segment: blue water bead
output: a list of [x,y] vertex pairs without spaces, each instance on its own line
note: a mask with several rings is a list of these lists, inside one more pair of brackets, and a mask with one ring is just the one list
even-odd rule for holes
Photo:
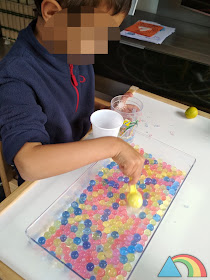
[[121,247],[120,250],[120,254],[124,256],[126,256],[128,253],[128,249],[125,247]]
[[113,209],[117,210],[119,207],[119,203],[115,202],[112,204]]
[[170,178],[166,176],[166,177],[163,178],[164,181],[169,182],[170,182]]
[[140,184],[139,189],[140,187],[143,191],[146,187],[146,185],[145,184]]
[[130,181],[129,177],[125,177],[124,180],[125,183],[128,183]]
[[89,182],[90,186],[94,186],[96,183],[96,181],[94,180],[92,180]]
[[79,245],[81,242],[81,238],[77,237],[76,236],[73,240],[74,244]]
[[65,242],[67,238],[67,236],[63,234],[63,235],[60,236],[60,240],[63,242]]
[[147,158],[144,163],[144,165],[149,165],[149,160]]
[[152,158],[152,154],[148,154],[148,157],[151,158]]
[[131,243],[132,246],[136,246],[137,245],[137,241],[136,240],[132,240]]
[[116,166],[117,165],[116,162],[113,161],[109,163],[113,166]]
[[72,264],[70,263],[66,263],[66,266],[70,268],[71,270],[72,268]]
[[120,194],[120,199],[123,199],[121,200],[126,199],[126,195],[123,193]]
[[143,195],[144,198],[147,199],[151,196],[150,195],[148,192],[145,192]]
[[71,228],[71,232],[77,232],[78,228],[76,225],[72,225]]
[[99,177],[101,177],[105,174],[101,171],[99,171],[98,174]]
[[163,204],[163,201],[161,200],[159,200],[157,201],[159,205]]
[[80,204],[84,204],[86,200],[82,198],[79,198],[79,202]]
[[169,180],[173,183],[176,181],[174,180],[176,179],[172,178]]
[[78,208],[79,204],[78,206],[78,203],[75,201],[71,203],[71,206],[74,208]]
[[143,250],[143,246],[141,244],[137,244],[135,247],[136,252],[141,253]]
[[108,185],[112,187],[113,187],[115,183],[116,182],[112,180],[108,182]]
[[96,247],[96,251],[99,252],[103,252],[103,250],[104,250],[102,245],[99,245]]
[[81,215],[82,213],[82,209],[78,208],[75,208],[74,210],[74,214],[77,215]]
[[166,186],[166,189],[169,190],[171,189],[171,186]]
[[113,193],[112,192],[108,192],[107,195],[108,198],[112,198],[113,197]]
[[120,256],[120,262],[123,264],[125,264],[129,261],[128,260],[127,256],[123,255]]
[[96,277],[95,276],[91,276],[89,280],[96,280]]
[[117,183],[115,183],[113,187],[116,189],[119,189],[119,184]]
[[85,242],[89,240],[89,236],[87,234],[83,234],[82,237],[82,241]]
[[146,213],[144,212],[140,212],[139,217],[141,219],[142,219],[146,218]]
[[56,256],[56,253],[54,251],[50,251],[50,253],[52,256]]
[[87,199],[87,195],[84,193],[83,192],[80,196],[80,199],[81,197],[84,201],[85,200]]
[[136,233],[136,235],[135,233],[133,239],[136,241],[140,241],[141,239],[141,238],[140,234]]
[[88,186],[87,188],[88,192],[92,192],[93,191],[93,187],[92,186]]
[[156,160],[154,160],[154,164],[158,164],[158,161]]
[[148,224],[147,226],[147,230],[148,228],[151,232],[152,231],[154,230],[154,226],[152,224]]
[[107,215],[103,215],[102,214],[101,219],[103,222],[108,221],[108,216]]
[[105,209],[104,211],[104,215],[110,216],[109,215],[111,214],[111,210],[109,209]]
[[44,245],[46,241],[46,238],[45,237],[41,237],[38,239],[38,242],[40,245]]
[[139,182],[138,180],[137,185],[140,186],[140,181]]
[[70,213],[67,211],[65,211],[62,213],[62,217],[65,218],[69,218],[70,217]]
[[170,189],[169,191],[169,195],[170,194],[174,196],[176,192],[175,189]]
[[94,264],[92,263],[88,263],[86,266],[87,270],[89,271],[93,271],[94,268]]
[[98,207],[95,205],[93,205],[92,208],[92,210],[97,210]]
[[128,248],[128,252],[133,254],[134,252],[135,254],[135,250],[136,251],[134,246],[130,245]]
[[91,247],[91,243],[87,241],[85,242],[83,242],[83,248],[86,250],[90,248]]
[[146,178],[144,181],[144,182],[146,185],[150,185],[152,183],[152,179],[150,178]]
[[91,233],[91,229],[89,228],[85,228],[83,231],[84,234],[89,235]]
[[107,264],[108,263],[104,260],[102,260],[99,262],[99,266],[104,269],[106,268]]
[[103,180],[107,185],[109,181],[108,179],[103,179]]
[[156,179],[152,179],[152,184],[155,185],[157,184],[157,180]]
[[160,215],[156,214],[153,216],[153,219],[157,222],[159,222],[161,219]]
[[143,206],[145,206],[145,208],[148,204],[148,202],[145,198],[143,201]]
[[92,221],[90,219],[86,219],[84,222],[85,227],[90,228],[92,225]]
[[71,253],[71,257],[72,259],[76,259],[80,256],[79,255],[78,251],[72,251]]
[[100,230],[96,230],[95,232],[97,236],[101,238],[102,236],[102,232]]
[[118,181],[121,182],[123,181],[123,177],[121,175],[119,178],[118,176]]
[[113,231],[111,234],[111,236],[115,239],[119,238],[119,233],[117,231]]
[[175,190],[177,190],[180,184],[178,184],[180,183],[176,181],[172,184],[171,188]]
[[64,218],[61,219],[61,224],[64,225],[68,224],[68,219]]
[[112,169],[112,165],[110,164],[108,164],[107,167],[110,171]]

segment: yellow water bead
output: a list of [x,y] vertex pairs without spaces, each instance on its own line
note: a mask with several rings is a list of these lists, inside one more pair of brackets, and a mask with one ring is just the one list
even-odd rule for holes
[[153,216],[152,214],[148,214],[146,217],[150,220],[154,217]]
[[101,188],[98,192],[99,195],[102,195],[104,192],[103,188],[102,190]]
[[[117,229],[123,225],[124,224],[120,221],[117,221],[116,224]],[[116,231],[117,231],[117,230],[116,229]]]
[[93,271],[94,271],[94,274],[97,275],[97,273],[100,268],[99,266],[96,266]]
[[144,211],[147,215],[148,214],[150,213],[150,209],[149,208],[145,208]]
[[107,204],[106,203],[104,200],[102,200],[98,203],[103,206]]
[[125,263],[123,267],[125,271],[130,272],[132,269],[132,265],[130,263],[126,263],[126,265]]
[[86,210],[92,210],[92,206],[90,205],[86,205]]
[[139,150],[140,149],[139,145],[135,145],[134,148],[135,150]]
[[126,201],[124,200],[120,200],[119,203],[120,206],[125,206],[126,205]]
[[167,175],[169,178],[172,177],[173,173],[172,175],[172,172],[167,172]]
[[164,204],[167,208],[170,203],[168,200],[165,200],[164,202],[163,200],[163,206]]
[[62,255],[63,251],[64,250],[60,247],[57,247],[55,251],[56,255]]
[[[101,279],[104,280],[109,280],[111,278],[107,275],[106,275]],[[124,280],[124,278],[122,279]]]
[[102,179],[108,179],[108,175],[106,174],[105,173],[102,177]]
[[111,236],[107,239],[107,243],[113,244],[114,242],[114,238],[112,238]]
[[113,203],[117,200],[113,197],[108,200]]
[[82,216],[82,220],[84,220],[89,219],[89,215],[87,214],[83,214]]
[[112,269],[109,269],[107,273],[109,275],[107,276],[114,277],[117,275],[117,272],[115,268],[110,268]]
[[55,239],[53,242],[54,246],[57,247],[61,244],[61,240],[59,239]]
[[74,220],[78,222],[82,221],[82,216],[78,215],[79,216],[75,216]]
[[161,204],[160,207],[160,209],[164,211],[165,210],[167,209],[167,206],[163,204]]
[[164,214],[165,213],[161,210],[158,210],[157,213],[159,215],[162,217]]
[[100,220],[101,215],[100,214],[96,214],[93,216],[94,220],[98,221],[99,220]]
[[171,200],[171,197],[167,196],[166,199],[167,201],[171,202],[172,198]]
[[115,197],[116,199],[119,198],[119,193],[115,193],[114,192],[113,197]]
[[167,173],[166,172],[162,172],[161,174],[163,178],[167,176]]
[[131,225],[129,224],[124,224],[124,230],[126,230],[130,229]]
[[104,229],[104,232],[107,234],[111,233],[112,231],[110,227],[108,227]]
[[93,197],[91,196],[87,196],[87,201],[92,201],[93,199]]
[[95,232],[97,229],[97,225],[92,225],[91,228],[92,232]]
[[150,166],[149,165],[145,165],[144,168],[145,170],[149,170],[150,168]]
[[97,256],[98,259],[101,260],[105,260],[106,258],[105,253],[103,252],[99,252]]
[[106,204],[107,207],[111,207],[112,206],[112,202],[108,201]]
[[151,235],[151,231],[148,229],[147,228],[144,232],[145,235],[150,236]]
[[111,249],[112,244],[107,242],[107,244],[106,242],[103,246],[104,252]]
[[160,187],[163,191],[164,189],[165,191],[166,187],[165,185],[161,185]]
[[150,225],[151,223],[154,227],[156,224],[156,222],[153,218],[151,221],[150,219]]
[[155,207],[159,207],[159,203],[158,202],[154,202],[153,205]]
[[106,227],[110,226],[110,222],[108,221],[104,221],[103,224],[104,227]]
[[99,194],[97,193],[99,192],[93,191],[92,194],[93,197],[98,197]]
[[162,175],[160,174],[156,174],[156,178],[161,179],[162,177]]
[[47,239],[48,239],[53,235],[51,233],[47,231],[47,232],[44,233],[44,237]]
[[85,209],[85,205],[83,204],[79,204],[79,208],[83,210]]
[[68,221],[69,224],[72,225],[75,223],[74,218],[69,218]]
[[147,176],[150,176],[154,173],[150,170],[147,171]]
[[72,243],[69,247],[71,251],[76,251],[78,246],[76,244]]
[[186,174],[186,171],[182,171],[182,175],[185,176],[186,176],[187,172]]
[[124,280],[125,279],[123,275],[117,275],[116,280]]
[[156,201],[156,198],[154,196],[149,199],[154,202]]
[[134,222],[132,218],[129,218],[127,221],[128,224],[132,225]]
[[113,254],[112,250],[111,249],[106,251],[105,250],[105,254],[106,258],[112,258]]
[[118,231],[119,235],[124,234],[124,229],[123,228],[119,228]]

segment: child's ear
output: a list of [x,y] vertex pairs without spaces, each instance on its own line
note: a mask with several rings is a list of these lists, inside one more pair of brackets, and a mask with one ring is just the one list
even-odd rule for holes
[[43,0],[41,6],[41,8],[42,16],[45,22],[46,22],[56,13],[62,10],[61,6],[59,4],[56,0]]

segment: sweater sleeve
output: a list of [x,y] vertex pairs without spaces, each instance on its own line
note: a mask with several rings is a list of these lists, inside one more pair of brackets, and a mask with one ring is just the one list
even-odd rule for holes
[[3,151],[4,156],[7,163],[12,164],[15,156],[17,153],[26,142],[40,142],[43,144],[50,144],[50,138],[45,128],[45,125],[47,121],[47,117],[42,110],[41,106],[37,103],[35,94],[32,89],[26,83],[19,81],[11,81],[7,82],[0,85],[0,140],[2,141]]

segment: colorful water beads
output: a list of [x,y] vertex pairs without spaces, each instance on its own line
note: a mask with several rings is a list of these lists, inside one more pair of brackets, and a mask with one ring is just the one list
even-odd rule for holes
[[95,177],[89,181],[89,185],[84,187],[83,192],[78,195],[78,199],[70,204],[68,209],[61,213],[60,219],[55,220],[53,225],[50,225],[48,229],[37,241],[42,246],[52,255],[61,261],[68,267],[76,272],[83,278],[93,280],[107,280],[109,279],[122,280],[127,278],[143,251],[146,244],[154,232],[157,225],[161,220],[182,182],[186,174],[165,162],[153,158],[151,154],[144,153],[143,149],[139,149],[139,147],[134,145],[134,148],[144,155],[145,159],[145,165],[137,185],[137,193],[143,200],[143,206],[134,214],[129,215],[127,205],[127,196],[130,190],[128,183],[130,179],[123,175],[116,163],[112,161],[101,169]]

